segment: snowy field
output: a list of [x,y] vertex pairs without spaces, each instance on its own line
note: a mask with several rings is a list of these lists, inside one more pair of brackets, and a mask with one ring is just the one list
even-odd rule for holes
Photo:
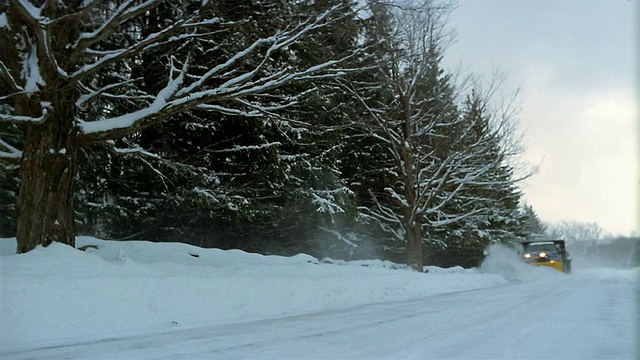
[[446,269],[430,267],[425,275],[391,263],[377,260],[344,262],[299,255],[293,257],[265,256],[234,250],[203,249],[184,244],[135,241],[115,242],[79,236],[77,247],[89,246],[84,253],[60,244],[15,256],[15,239],[0,239],[0,358],[7,359],[205,359],[216,358],[289,359],[354,358],[483,359],[552,358],[575,359],[634,359],[637,318],[634,288],[639,270],[579,269],[569,276],[547,268],[533,268],[513,261],[513,254],[496,248],[480,269]]

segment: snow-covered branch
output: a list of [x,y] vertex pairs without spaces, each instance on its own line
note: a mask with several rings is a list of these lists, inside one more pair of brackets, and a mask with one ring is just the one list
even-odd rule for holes
[[80,96],[76,102],[76,106],[80,109],[85,109],[90,102],[99,97],[120,98],[130,99],[135,98],[139,99],[144,98],[151,101],[155,98],[149,95],[138,96],[134,96],[118,94],[111,94],[107,92],[137,81],[141,79],[128,79],[123,81],[109,84],[106,85],[101,88],[94,90],[84,86],[80,82],[80,84],[85,92],[86,90],[86,94]]
[[10,71],[7,67],[3,61],[0,61],[0,74],[10,88],[16,93],[22,93],[24,92],[24,88],[18,84],[14,77],[12,75]]
[[[185,76],[181,75],[179,79],[172,80],[157,96],[153,103],[147,107],[131,113],[112,118],[89,122],[81,122],[86,141],[100,141],[134,132],[188,109],[212,102],[238,99],[247,96],[260,94],[296,80],[300,77],[312,78],[314,74],[332,66],[338,62],[329,61],[305,70],[293,72],[281,72],[279,77],[268,76],[251,82],[243,75],[239,75],[234,87],[217,87],[191,93],[185,93],[183,82]],[[217,105],[203,105],[212,109]],[[231,110],[220,107],[221,110],[229,112]]]
[[152,45],[171,36],[181,30],[182,26],[187,23],[187,19],[177,21],[171,25],[147,36],[144,38],[125,48],[123,48],[107,53],[99,57],[92,63],[87,64],[71,74],[70,77],[75,80],[80,80],[98,71],[108,65],[124,58],[130,57],[141,52]]
[[[135,0],[128,0],[119,5],[105,21],[94,30],[90,32],[82,33],[78,38],[78,42],[71,47],[78,50],[83,50],[115,32],[119,26],[133,18],[158,6],[163,1],[159,0],[150,0],[134,6],[136,2]],[[88,7],[93,6],[97,1],[86,5]]]
[[5,141],[0,138],[0,158],[8,162],[13,163],[18,163],[22,155],[22,151],[14,147]]
[[112,152],[119,155],[131,155],[138,154],[146,156],[155,159],[162,159],[159,155],[152,153],[144,149],[138,145],[133,145],[127,148],[119,148],[114,145],[116,144],[108,140],[107,144],[109,145]]
[[50,102],[40,102],[41,115],[37,117],[29,116],[16,115],[1,113],[0,111],[0,121],[14,123],[23,124],[25,123],[36,124],[44,122],[46,120],[49,113],[50,106]]
[[267,143],[258,145],[243,146],[237,145],[229,149],[217,150],[211,150],[208,152],[213,153],[226,153],[243,151],[260,150],[275,147],[281,146],[281,142],[269,142],[271,143]]
[[[203,7],[185,17],[178,16],[170,24],[144,36],[134,20],[162,3],[158,0],[137,1],[129,0],[113,8],[104,8],[97,2],[88,2],[66,16],[76,17],[85,24],[88,30],[77,35],[75,42],[67,45],[70,63],[77,62],[76,66],[67,66],[68,74],[62,69],[58,70],[59,75],[78,87],[80,94],[74,105],[81,111],[77,120],[82,130],[81,142],[102,141],[132,133],[193,108],[215,111],[232,115],[253,117],[271,113],[293,105],[298,99],[294,96],[286,96],[264,103],[255,100],[257,96],[293,81],[332,78],[345,75],[349,70],[338,65],[358,54],[358,50],[337,59],[327,60],[308,67],[297,69],[285,66],[266,66],[272,63],[274,54],[294,44],[310,33],[327,25],[340,7],[335,6],[314,17],[283,30],[276,30],[273,35],[257,39],[208,70],[199,65],[191,67],[188,54],[185,59],[171,61],[180,69],[171,66],[171,74],[164,88],[156,93],[140,92],[135,84],[138,80],[125,76],[106,84],[95,81],[93,75],[115,67],[130,68],[129,59],[155,48],[186,40],[198,42],[209,33],[222,31],[232,24],[212,15],[204,15]],[[101,101],[108,103],[114,100],[129,100],[127,108],[134,109],[109,118],[112,108],[107,106],[96,116],[94,112],[83,118],[83,112],[91,110],[89,105]],[[42,34],[44,48],[38,43],[27,46],[33,54],[54,53],[45,57],[57,70],[56,53],[48,44],[52,35],[44,30]],[[124,28],[132,32],[119,48],[105,47],[100,43]],[[22,6],[22,10],[34,25],[38,24],[41,8],[27,9],[28,0],[18,1]],[[5,114],[2,119],[8,121],[41,121],[41,118],[21,117]],[[31,88],[46,85],[35,75],[23,81]],[[33,64],[31,73],[37,74],[38,64],[44,57],[37,56],[26,65]],[[40,28],[49,28],[55,19],[43,19]],[[11,84],[17,91],[26,88],[17,79]],[[16,72],[11,69],[6,69],[7,79]],[[94,25],[88,21],[97,16],[98,22]],[[254,65],[246,69],[248,62]],[[107,14],[106,19],[98,20]]]
[[432,219],[428,220],[430,226],[436,228],[445,226],[456,223],[470,217],[486,211],[486,209],[474,209],[474,210],[460,214],[452,215],[445,214],[439,213],[440,216],[435,220]]
[[319,229],[325,232],[334,236],[339,242],[344,244],[352,251],[358,247],[358,246],[355,242],[354,244],[355,239],[349,239],[347,234],[346,236],[340,232],[335,230],[326,228],[321,226],[318,226]]
[[209,104],[201,104],[196,107],[200,109],[214,111],[222,114],[229,115],[247,117],[260,117],[264,115],[264,113],[260,111],[256,110],[246,110],[227,107],[221,105]]

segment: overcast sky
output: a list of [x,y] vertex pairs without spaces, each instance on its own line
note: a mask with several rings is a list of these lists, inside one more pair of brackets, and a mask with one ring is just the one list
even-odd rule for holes
[[609,232],[622,235],[640,234],[640,190],[639,111],[637,92],[640,83],[638,55],[640,51],[637,24],[640,20],[638,0],[594,0],[590,1],[552,0],[459,0],[457,9],[452,12],[449,25],[456,33],[456,42],[445,52],[445,65],[452,68],[460,64],[463,70],[488,75],[497,67],[508,77],[502,88],[503,93],[508,94],[519,89],[519,129],[524,135],[523,144],[526,148],[523,158],[531,165],[540,165],[540,171],[523,185],[526,202],[532,206],[542,220],[548,222],[572,221],[596,223]]

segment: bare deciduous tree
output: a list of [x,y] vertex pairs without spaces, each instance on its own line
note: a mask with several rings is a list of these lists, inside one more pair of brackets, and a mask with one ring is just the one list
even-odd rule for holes
[[[444,30],[444,18],[449,9],[433,1],[426,1],[420,8],[409,11],[393,8],[389,11],[395,18],[395,28],[386,40],[389,51],[381,68],[382,89],[389,95],[382,100],[373,100],[353,89],[353,94],[360,99],[371,121],[365,126],[369,134],[385,144],[394,162],[391,171],[397,182],[385,188],[388,197],[387,202],[372,193],[375,203],[374,208],[363,208],[364,213],[406,245],[407,263],[420,272],[423,268],[423,243],[425,227],[437,228],[451,224],[485,211],[486,200],[475,196],[463,195],[463,189],[469,186],[512,186],[515,180],[493,178],[488,174],[500,167],[505,155],[497,144],[504,138],[500,124],[478,131],[487,125],[482,117],[465,117],[458,109],[454,87],[440,66],[442,48],[449,39]],[[457,206],[448,206],[455,201]]]

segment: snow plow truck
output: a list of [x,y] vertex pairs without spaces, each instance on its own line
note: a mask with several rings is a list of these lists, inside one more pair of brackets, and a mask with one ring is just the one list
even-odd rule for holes
[[562,240],[550,240],[548,241],[528,241],[522,243],[523,247],[522,256],[523,261],[534,266],[544,266],[551,267],[559,271],[566,273],[571,273],[571,259],[567,250],[565,242]]

